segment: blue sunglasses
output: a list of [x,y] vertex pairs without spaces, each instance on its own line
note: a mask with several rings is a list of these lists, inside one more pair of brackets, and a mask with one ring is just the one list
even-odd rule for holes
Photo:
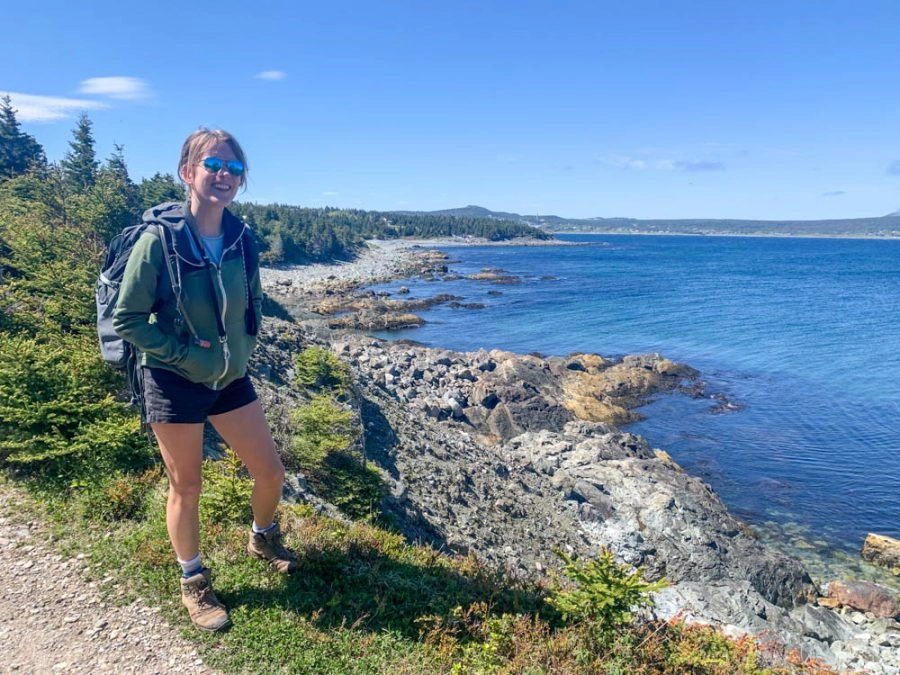
[[226,161],[217,157],[206,157],[201,162],[202,166],[210,173],[216,174],[223,169],[223,167],[227,169],[228,173],[236,177],[241,177],[245,170],[245,166],[241,161],[235,160],[230,160]]

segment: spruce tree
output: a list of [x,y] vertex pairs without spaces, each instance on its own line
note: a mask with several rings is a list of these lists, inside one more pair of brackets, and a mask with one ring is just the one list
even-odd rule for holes
[[100,176],[109,176],[118,182],[126,196],[126,200],[129,207],[137,216],[139,214],[141,204],[140,189],[130,178],[124,156],[124,147],[118,144],[114,144],[114,152],[107,160],[100,172]]
[[170,173],[162,174],[158,172],[150,178],[143,179],[139,187],[141,208],[145,210],[161,203],[173,201],[183,201],[186,197],[184,189]]
[[126,184],[133,184],[129,176],[126,163],[124,157],[124,146],[118,144],[114,144],[114,153],[107,159],[105,169],[111,173],[115,177]]
[[94,146],[94,139],[92,133],[92,124],[86,113],[82,113],[73,134],[73,139],[70,143],[70,150],[62,161],[62,165],[67,185],[70,190],[77,193],[85,190],[95,184],[98,168]]
[[9,96],[0,97],[0,180],[14,177],[26,173],[32,168],[41,168],[46,166],[46,160],[43,148],[31,135],[22,132]]

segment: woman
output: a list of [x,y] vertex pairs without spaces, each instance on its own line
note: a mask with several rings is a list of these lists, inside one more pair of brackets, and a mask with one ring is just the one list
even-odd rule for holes
[[[143,220],[163,227],[149,227],[135,245],[129,257],[113,318],[114,330],[140,350],[144,392],[144,418],[154,432],[168,474],[167,529],[181,570],[182,601],[196,627],[211,632],[229,625],[228,613],[212,591],[209,570],[202,565],[199,543],[199,505],[204,423],[207,419],[247,467],[254,481],[251,502],[253,521],[247,552],[269,563],[280,572],[289,573],[297,568],[297,557],[283,546],[279,527],[273,518],[282,493],[284,471],[261,407],[246,371],[261,316],[262,295],[256,253],[247,227],[227,210],[247,176],[246,158],[236,139],[224,131],[201,128],[189,136],[182,147],[178,172],[189,193],[186,204],[168,203],[147,210]],[[166,261],[166,250],[178,257],[175,266]]]

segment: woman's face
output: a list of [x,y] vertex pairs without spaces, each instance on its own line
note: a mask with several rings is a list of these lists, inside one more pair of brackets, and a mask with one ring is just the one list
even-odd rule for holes
[[[187,166],[182,169],[182,178],[184,182],[190,189],[191,201],[200,206],[223,208],[227,207],[234,199],[242,183],[243,177],[232,175],[226,167],[226,162],[238,159],[227,142],[217,141],[200,153],[199,162],[192,166]],[[214,157],[222,160],[222,166],[220,170],[214,173],[208,170],[203,164],[203,160],[209,157]]]

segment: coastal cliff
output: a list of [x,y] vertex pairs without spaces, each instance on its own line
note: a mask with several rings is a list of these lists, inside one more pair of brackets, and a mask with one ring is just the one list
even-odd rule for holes
[[[616,427],[635,418],[634,408],[656,394],[691,387],[698,373],[653,353],[612,360],[593,354],[547,357],[497,351],[459,352],[375,339],[358,331],[330,328],[333,315],[321,308],[324,297],[332,309],[366,311],[366,304],[353,290],[374,278],[441,272],[440,259],[422,254],[410,257],[363,279],[333,277],[316,283],[287,283],[287,271],[265,275],[267,294],[291,313],[296,321],[266,318],[253,368],[269,409],[286,413],[294,403],[286,383],[292,379],[291,355],[313,344],[329,348],[350,366],[353,376],[360,451],[379,468],[389,489],[382,508],[408,539],[460,554],[471,554],[518,577],[543,577],[559,565],[553,549],[588,558],[607,546],[621,562],[644,566],[653,579],[664,577],[673,585],[657,594],[656,616],[719,624],[732,634],[764,634],[801,653],[836,665],[882,663],[899,667],[900,635],[890,620],[851,619],[815,603],[820,593],[800,562],[760,543],[748,527],[731,516],[710,485],[685,473],[664,451],[650,447],[646,440]],[[299,479],[292,498],[318,502]]]

